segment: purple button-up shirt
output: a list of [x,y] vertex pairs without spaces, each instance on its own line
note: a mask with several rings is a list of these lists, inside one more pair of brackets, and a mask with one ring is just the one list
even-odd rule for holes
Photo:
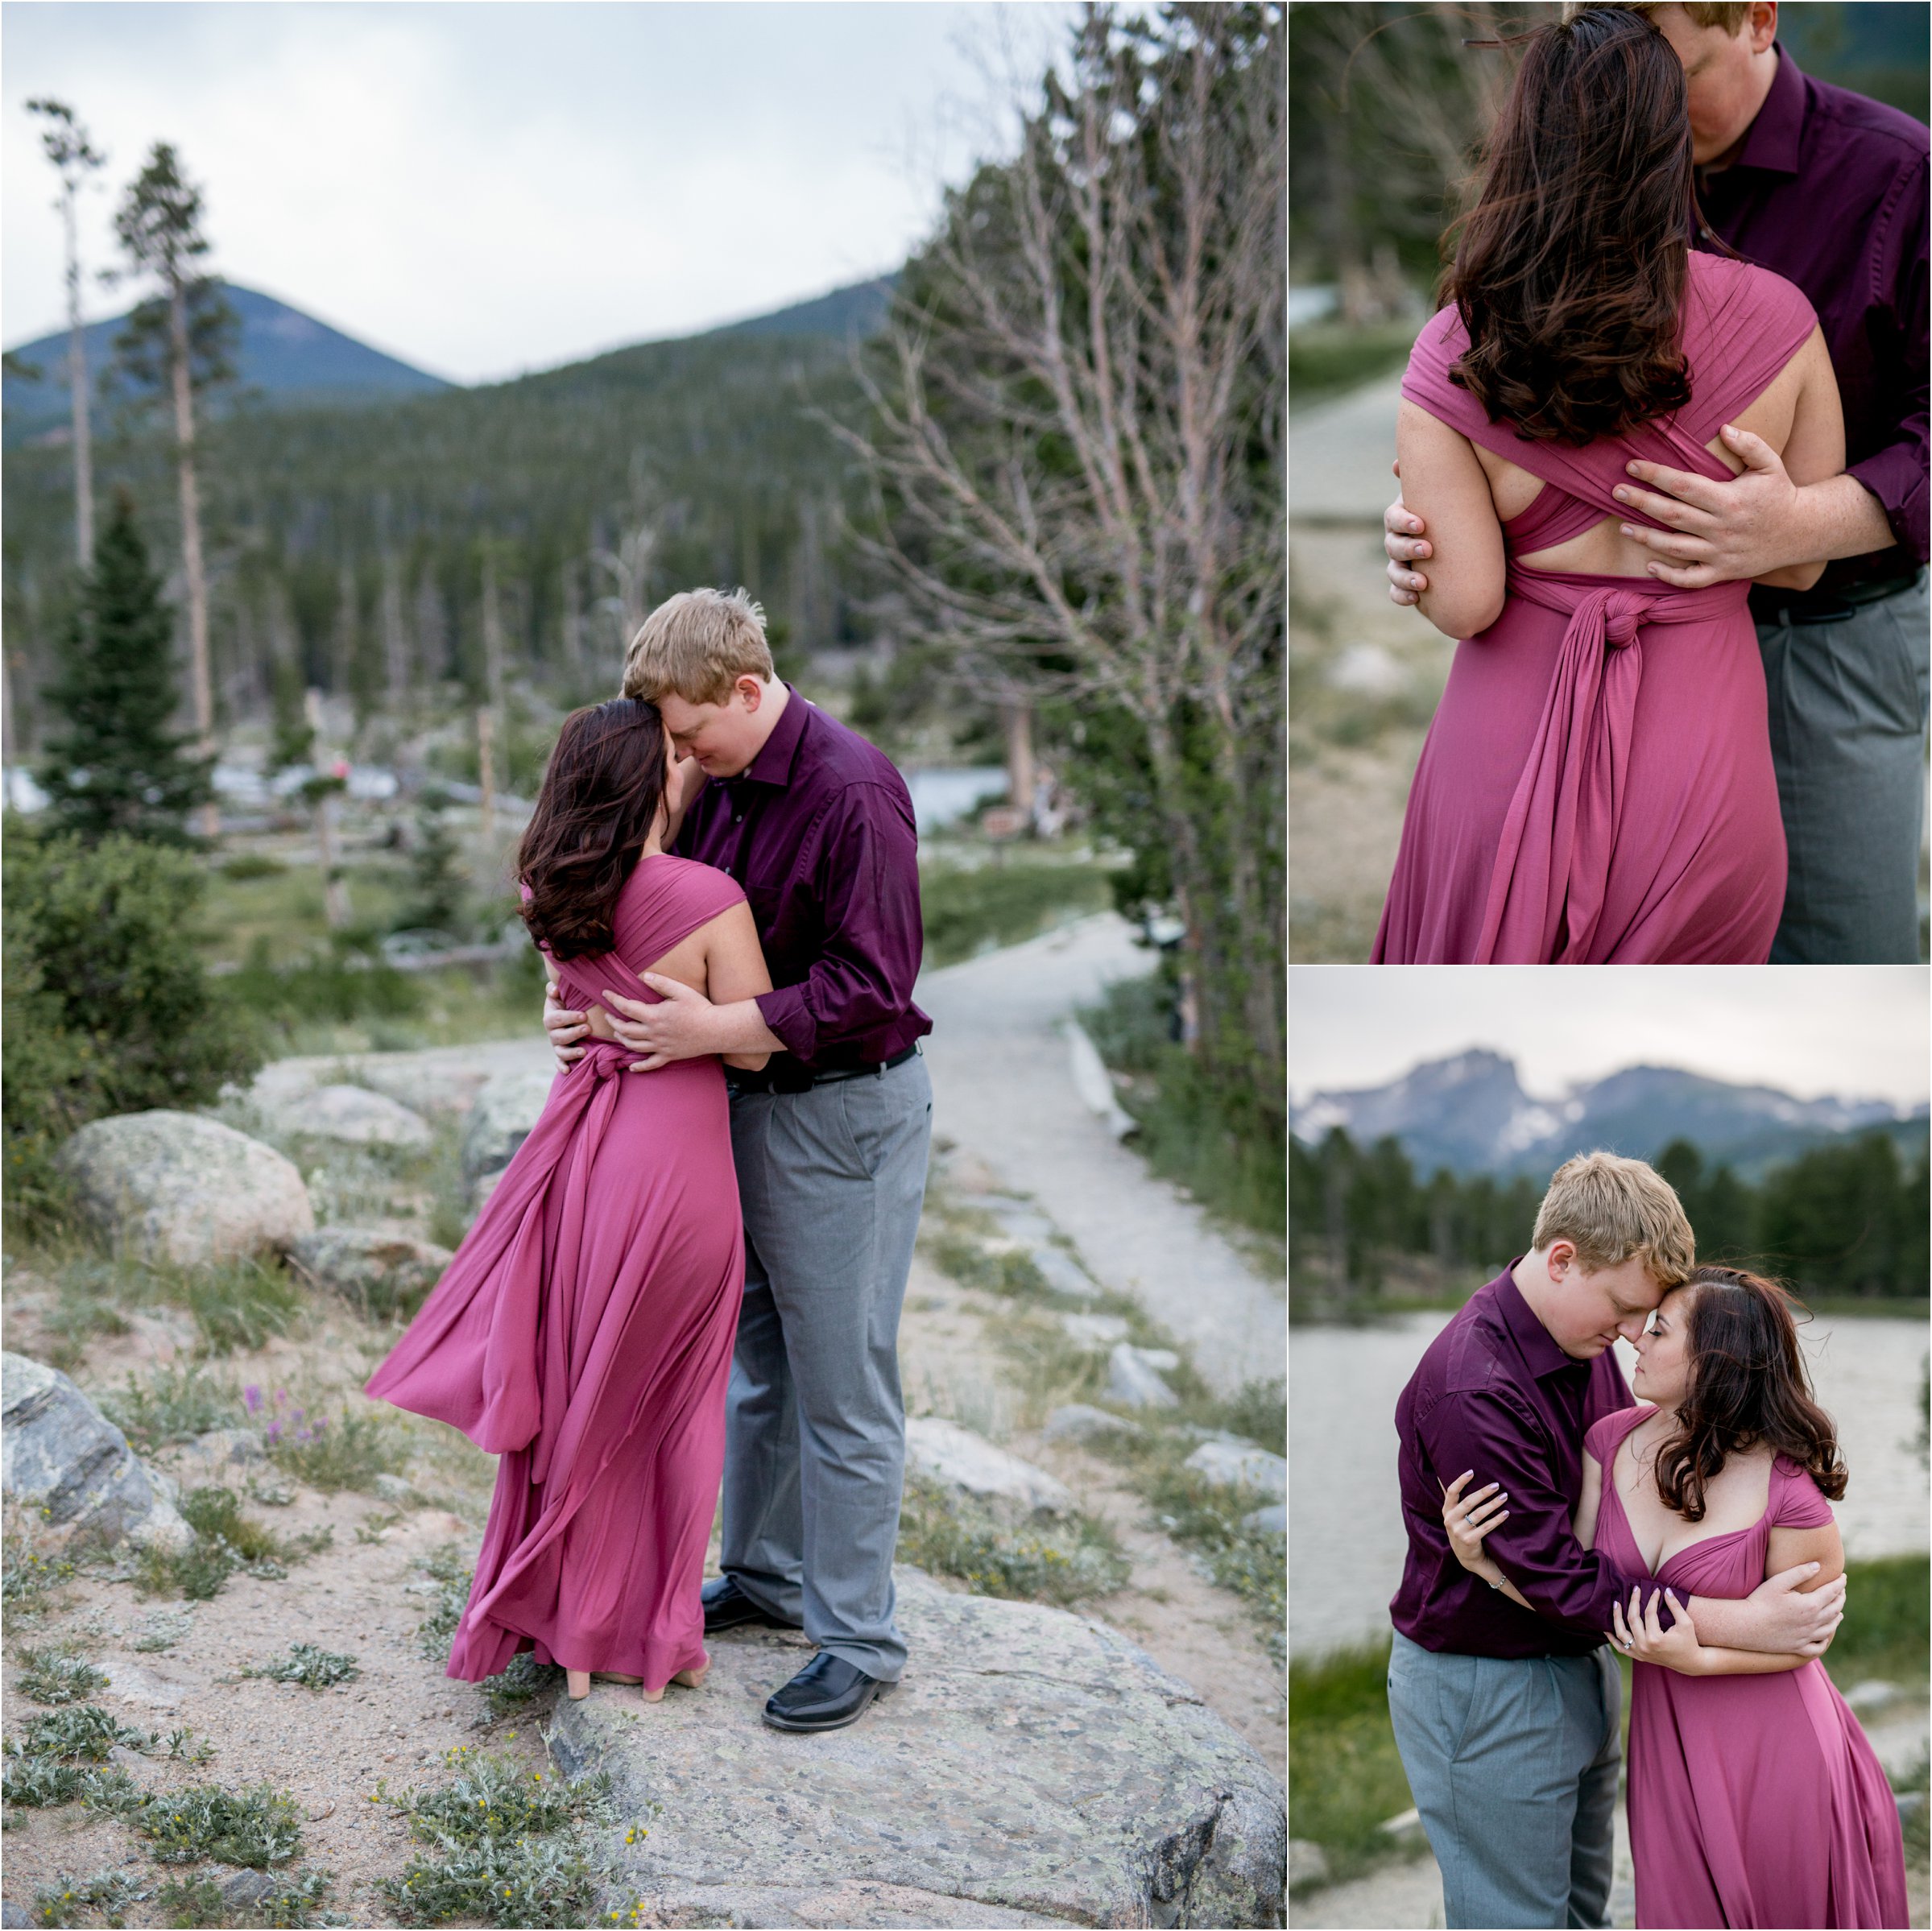
[[[1612,1349],[1586,1362],[1566,1355],[1534,1315],[1508,1270],[1475,1292],[1431,1344],[1398,1400],[1399,1474],[1409,1551],[1400,1586],[1390,1606],[1395,1628],[1425,1649],[1504,1658],[1584,1654],[1603,1643],[1615,1600],[1628,1602],[1632,1581],[1576,1543],[1570,1524],[1581,1495],[1583,1434],[1600,1416],[1634,1404]],[[1442,1520],[1442,1486],[1472,1469],[1471,1489],[1496,1480],[1508,1493],[1509,1520],[1486,1539],[1485,1549],[1538,1613],[1525,1609],[1458,1564]]]
[[707,781],[689,810],[674,849],[681,854],[722,869],[745,888],[776,990],[757,999],[764,1021],[805,1072],[821,1072],[885,1061],[932,1030],[932,1021],[911,1002],[923,949],[915,821],[907,785],[892,763],[859,735],[788,688],[784,711],[752,763],[734,779]]
[[[1882,505],[1897,541],[1895,548],[1829,564],[1814,593],[1823,593],[1862,579],[1905,576],[1928,557],[1928,128],[1901,111],[1802,73],[1781,43],[1772,86],[1733,163],[1721,171],[1698,170],[1698,196],[1711,228],[1742,256],[1794,282],[1816,308],[1843,402],[1847,468]],[[1781,602],[1802,601],[1789,592],[1758,593]]]

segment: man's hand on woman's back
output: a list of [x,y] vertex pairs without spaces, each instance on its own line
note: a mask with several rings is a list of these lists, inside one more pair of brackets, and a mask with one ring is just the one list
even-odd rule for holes
[[561,1007],[556,1001],[555,986],[546,985],[543,1023],[561,1069],[567,1069],[582,1057],[585,1048],[579,1043],[587,1036],[589,1028],[585,1014]]

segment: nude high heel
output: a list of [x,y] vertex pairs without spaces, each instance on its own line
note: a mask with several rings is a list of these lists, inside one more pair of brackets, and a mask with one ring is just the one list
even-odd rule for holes
[[570,1700],[585,1700],[593,1681],[606,1681],[631,1686],[640,1685],[643,1680],[639,1677],[601,1672],[585,1672],[566,1669],[567,1693]]
[[[674,1673],[668,1681],[681,1686],[695,1689],[701,1686],[709,1668],[708,1663],[694,1669],[685,1669]],[[642,1699],[647,1703],[656,1704],[663,1700],[665,1690],[661,1688],[654,1692],[647,1689],[641,1690]]]

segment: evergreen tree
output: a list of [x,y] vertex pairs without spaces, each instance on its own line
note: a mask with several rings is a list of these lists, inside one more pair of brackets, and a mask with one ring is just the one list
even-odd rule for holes
[[58,822],[91,842],[115,831],[166,841],[182,841],[187,816],[210,797],[209,761],[187,755],[191,739],[170,728],[180,690],[173,643],[173,619],[138,527],[130,500],[122,493],[115,499],[68,622],[59,678],[43,695],[66,722],[66,731],[50,739],[39,776]]

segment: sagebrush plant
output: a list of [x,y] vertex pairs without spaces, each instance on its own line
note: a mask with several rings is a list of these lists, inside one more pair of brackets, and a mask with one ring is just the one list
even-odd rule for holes
[[216,1784],[196,1785],[177,1790],[144,1793],[126,1813],[130,1826],[148,1841],[153,1857],[162,1863],[190,1863],[206,1860],[263,1869],[293,1862],[301,1849],[300,1816],[292,1797],[263,1783],[232,1792]]
[[240,1673],[243,1676],[298,1684],[313,1690],[323,1690],[355,1679],[362,1672],[355,1658],[345,1653],[328,1652],[310,1643],[295,1643],[286,1656],[258,1664],[244,1665]]
[[110,1684],[105,1674],[77,1652],[72,1642],[21,1649],[15,1685],[30,1700],[48,1706],[82,1702]]
[[[600,1922],[638,1923],[642,1907],[635,1897],[615,1910],[602,1903],[618,1868],[613,1855],[594,1850],[589,1831],[616,1822],[607,1774],[573,1780],[527,1768],[503,1754],[477,1752],[465,1745],[445,1753],[453,1774],[449,1784],[391,1797],[382,1780],[370,1801],[391,1805],[407,1817],[412,1838],[424,1849],[399,1875],[383,1879],[379,1888],[403,1924],[434,1924],[463,1918],[500,1926],[579,1926]],[[626,1842],[638,1842],[648,1830],[633,1823]]]
[[110,1927],[125,1926],[132,1907],[148,1896],[137,1873],[111,1867],[81,1879],[59,1871],[52,1884],[37,1889],[31,1915],[34,1924],[48,1926],[78,1926],[89,1922],[89,1912],[98,1912],[101,1922]]

